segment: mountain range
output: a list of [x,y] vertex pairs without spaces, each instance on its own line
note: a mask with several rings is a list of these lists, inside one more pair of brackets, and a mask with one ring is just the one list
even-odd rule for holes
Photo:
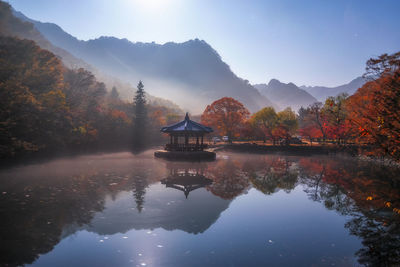
[[293,111],[297,111],[301,106],[306,107],[312,104],[318,100],[313,96],[304,90],[298,87],[294,83],[289,83],[285,84],[276,79],[271,79],[268,84],[258,84],[252,85],[256,88],[264,95],[280,107],[278,108],[282,109],[287,107],[291,107]]
[[[176,103],[186,111],[196,114],[202,113],[206,106],[219,98],[227,96],[235,98],[244,104],[252,113],[266,106],[272,106],[278,110],[290,107],[296,112],[300,106],[307,106],[317,101],[323,102],[328,96],[334,96],[342,92],[352,94],[366,82],[363,78],[359,77],[347,84],[335,87],[313,86],[297,86],[292,83],[285,84],[273,78],[268,84],[258,84],[252,85],[246,80],[236,76],[213,48],[203,40],[196,39],[181,43],[168,42],[164,44],[133,42],[126,39],[120,39],[113,37],[102,37],[92,40],[82,41],[67,33],[60,27],[53,23],[45,23],[29,19],[21,13],[13,10],[13,15],[4,13],[1,21],[8,23],[4,28],[11,29],[12,34],[24,38],[33,40],[38,43],[41,47],[49,50],[61,58],[66,66],[70,68],[84,68],[94,73],[97,79],[105,83],[108,88],[117,87],[121,97],[131,100],[135,91],[134,87],[141,79],[144,83],[150,100],[180,109],[173,103]],[[158,98],[151,96],[155,94]]]
[[300,86],[300,88],[306,91],[312,95],[319,101],[324,102],[327,97],[331,96],[335,96],[341,93],[346,93],[350,95],[354,94],[357,90],[357,89],[361,87],[366,83],[366,79],[362,77],[358,77],[346,84],[334,87],[316,86]]
[[196,113],[202,112],[207,104],[211,103],[217,99],[226,96],[230,96],[239,100],[252,112],[256,111],[265,106],[275,106],[271,101],[245,80],[236,76],[213,48],[203,40],[196,39],[181,43],[170,42],[162,45],[154,43],[131,42],[126,39],[120,39],[113,37],[101,37],[97,39],[86,41],[79,40],[61,29],[58,25],[51,23],[44,23],[27,18],[22,13],[14,12],[16,16],[23,20],[33,23],[36,29],[55,46],[67,51],[75,57],[84,61],[103,72],[135,85],[140,79],[144,82],[146,90],[151,94],[172,100],[186,110]]

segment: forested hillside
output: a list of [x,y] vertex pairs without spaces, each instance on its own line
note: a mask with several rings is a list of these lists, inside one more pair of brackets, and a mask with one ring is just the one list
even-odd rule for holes
[[[34,151],[58,151],[90,149],[127,147],[131,144],[133,123],[133,106],[132,102],[121,101],[118,91],[115,87],[111,93],[107,92],[105,84],[98,81],[91,72],[82,68],[68,69],[59,58],[50,51],[57,49],[50,44],[29,24],[13,17],[9,5],[0,1],[0,142],[0,157],[6,157]],[[152,101],[147,101],[148,117],[149,123],[145,126],[151,129],[147,139],[148,143],[155,143],[162,137],[157,133],[160,126],[177,119],[181,111],[175,106],[171,108],[163,106],[163,100],[149,97]],[[20,39],[25,36],[29,36],[44,45],[48,45],[49,49],[43,49],[32,40]]]

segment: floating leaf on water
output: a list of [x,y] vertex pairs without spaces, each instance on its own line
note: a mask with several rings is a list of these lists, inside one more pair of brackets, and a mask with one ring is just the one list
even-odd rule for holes
[[121,237],[124,239],[128,239],[128,237],[126,236]]
[[162,245],[157,245],[158,248],[162,248],[164,246]]

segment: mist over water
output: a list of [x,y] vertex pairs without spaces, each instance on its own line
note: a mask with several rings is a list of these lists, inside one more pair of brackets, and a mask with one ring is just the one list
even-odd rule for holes
[[261,155],[220,152],[215,162],[171,162],[153,158],[153,150],[134,155],[128,152],[90,155],[59,159],[0,170],[0,184],[1,212],[0,232],[1,242],[1,265],[32,264],[36,266],[106,265],[123,266],[174,266],[269,265],[325,266],[332,265],[351,266],[363,263],[374,264],[378,262],[398,264],[399,230],[399,215],[395,212],[399,205],[399,171],[351,159],[323,156],[300,157],[280,155]]

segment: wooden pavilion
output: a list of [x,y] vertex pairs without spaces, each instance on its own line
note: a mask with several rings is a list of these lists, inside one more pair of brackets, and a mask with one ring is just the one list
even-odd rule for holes
[[170,138],[170,143],[165,145],[165,150],[170,151],[202,151],[207,148],[207,144],[204,144],[204,135],[213,132],[212,128],[202,125],[189,119],[188,113],[186,113],[185,119],[182,121],[177,123],[170,126],[162,127],[161,132],[169,134]]
[[182,159],[211,159],[215,158],[215,153],[203,150],[207,148],[207,144],[204,143],[204,135],[213,132],[213,129],[196,122],[191,121],[187,112],[184,120],[175,124],[161,128],[161,132],[169,134],[169,143],[165,145],[164,150],[155,152],[155,157],[163,157],[173,159],[181,158]]

